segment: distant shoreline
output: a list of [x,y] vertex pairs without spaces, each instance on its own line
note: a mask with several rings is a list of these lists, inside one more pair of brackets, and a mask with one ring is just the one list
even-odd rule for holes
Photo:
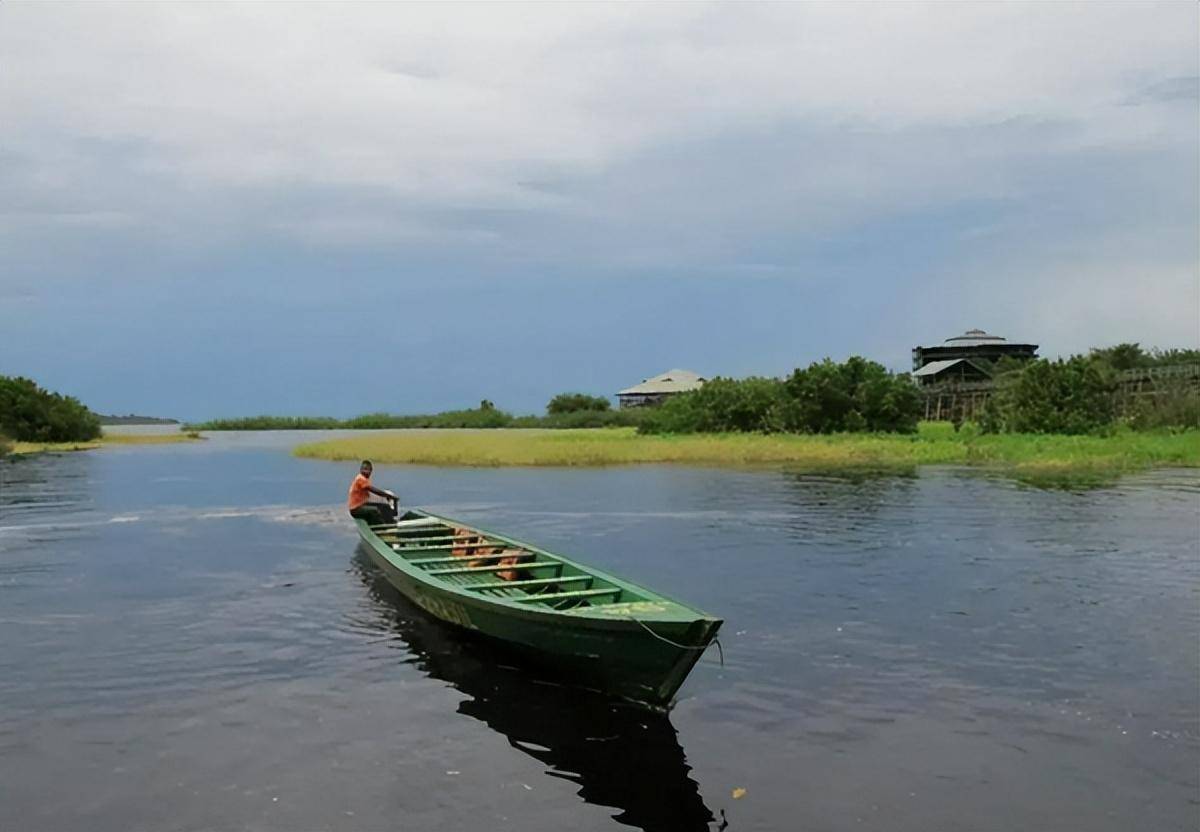
[[132,434],[106,434],[95,440],[68,442],[29,442],[19,441],[12,443],[9,454],[15,456],[39,453],[68,452],[90,450],[107,447],[138,445],[153,445],[172,444],[203,441],[203,437],[195,432],[172,432],[174,433]]
[[180,420],[169,418],[141,416],[131,414],[124,416],[96,414],[97,418],[102,426],[137,425],[180,425]]

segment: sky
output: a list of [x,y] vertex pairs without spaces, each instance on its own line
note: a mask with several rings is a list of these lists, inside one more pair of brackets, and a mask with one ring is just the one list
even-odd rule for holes
[[910,349],[979,327],[1058,356],[1127,340],[1165,347],[1200,346],[1200,7],[1196,3],[421,5],[345,4],[43,4],[0,2],[0,374],[25,374],[100,411],[197,418],[257,414],[413,413],[476,405],[484,397],[513,412],[538,412],[553,394],[569,390],[608,395],[674,366],[710,376],[781,375],[818,359],[862,354],[898,371],[910,368]]

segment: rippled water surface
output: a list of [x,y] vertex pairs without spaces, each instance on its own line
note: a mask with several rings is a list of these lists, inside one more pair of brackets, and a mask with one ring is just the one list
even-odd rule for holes
[[1200,809],[1200,474],[1161,471],[1086,492],[1039,490],[969,471],[927,469],[915,478],[851,479],[651,466],[590,470],[452,470],[379,466],[375,478],[417,504],[537,542],[684,598],[723,617],[724,667],[713,650],[697,667],[668,716],[533,680],[524,669],[496,664],[490,651],[427,619],[394,593],[364,557],[340,505],[355,466],[291,458],[295,434],[239,434],[193,445],[121,448],[0,463],[0,830],[262,829],[267,830],[499,829],[830,830],[1197,829]]

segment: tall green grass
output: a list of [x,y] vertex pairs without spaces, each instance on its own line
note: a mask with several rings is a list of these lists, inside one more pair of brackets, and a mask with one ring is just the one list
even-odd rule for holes
[[203,440],[197,432],[184,431],[179,432],[156,434],[104,434],[97,439],[69,442],[12,442],[8,451],[15,455],[50,452],[79,451],[114,446],[175,444]]
[[301,445],[294,453],[304,457],[334,460],[372,459],[377,462],[451,466],[593,466],[653,463],[704,465],[773,465],[824,471],[873,469],[898,470],[938,464],[973,465],[1002,469],[1024,477],[1104,477],[1154,466],[1200,466],[1200,431],[1138,433],[1124,432],[1105,437],[958,433],[947,423],[923,423],[916,434],[833,434],[827,435],[745,434],[638,435],[633,429],[469,431],[437,431],[359,436]]

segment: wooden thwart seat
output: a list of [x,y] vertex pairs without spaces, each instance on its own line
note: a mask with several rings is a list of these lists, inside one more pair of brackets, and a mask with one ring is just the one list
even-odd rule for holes
[[438,536],[412,537],[386,535],[380,532],[379,536],[388,542],[399,542],[408,544],[419,543],[426,543],[451,542],[457,540],[466,540],[478,538],[482,536],[477,534],[457,535],[447,534]]
[[410,520],[400,520],[393,523],[375,524],[368,526],[373,531],[400,529],[400,530],[417,527],[446,526],[442,521],[431,518],[419,518]]
[[[443,545],[422,545],[407,547],[401,547],[397,551],[402,551],[406,548],[416,551],[442,551],[465,550],[483,548],[489,548],[507,545],[499,541],[485,541],[478,543]],[[388,541],[391,542],[404,542],[402,541]]]
[[[460,563],[464,560],[464,556],[409,559],[408,563],[419,566],[424,566],[451,563]],[[523,558],[536,556],[531,552],[517,552],[509,551],[501,553],[484,555],[476,555],[471,557],[472,561],[494,560],[511,557]]]
[[623,591],[619,588],[609,588],[607,589],[591,589],[544,594],[532,594],[524,597],[510,599],[522,603],[596,597],[609,595],[616,596]]
[[496,582],[470,585],[466,588],[473,590],[487,590],[541,586],[594,580],[593,576],[587,575],[543,578]]
[[522,562],[516,565],[508,564],[495,566],[465,567],[445,569],[429,570],[426,574],[433,576],[457,575],[475,573],[479,574],[509,571],[515,568],[521,569],[556,568],[561,569],[562,564],[555,561],[543,561],[539,562]]
[[[477,588],[482,588],[491,583],[489,579],[495,577],[493,574],[459,574],[442,578],[445,582],[466,590],[473,590]],[[518,588],[509,588],[508,582],[502,582],[492,593],[504,597],[521,597],[525,596],[525,590]]]

